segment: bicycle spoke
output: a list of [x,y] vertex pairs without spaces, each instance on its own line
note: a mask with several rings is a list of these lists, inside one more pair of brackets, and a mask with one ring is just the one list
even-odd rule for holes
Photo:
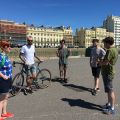
[[38,73],[37,77],[37,81],[36,81],[40,88],[44,88],[48,87],[51,81],[51,72],[50,74],[49,70],[45,69],[43,69]]
[[18,94],[21,90],[22,85],[23,87],[24,78],[22,74],[20,73],[18,73],[18,75],[17,73],[13,79],[12,87],[11,94],[14,95]]

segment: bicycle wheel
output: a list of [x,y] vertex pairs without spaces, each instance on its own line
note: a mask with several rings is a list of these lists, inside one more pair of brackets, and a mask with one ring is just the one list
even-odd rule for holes
[[39,71],[36,78],[36,87],[39,88],[43,88],[41,89],[46,88],[50,85],[51,81],[51,72],[47,69],[43,69]]
[[16,95],[20,92],[24,83],[24,77],[21,73],[17,73],[14,77],[12,83],[12,87],[11,94],[15,96]]

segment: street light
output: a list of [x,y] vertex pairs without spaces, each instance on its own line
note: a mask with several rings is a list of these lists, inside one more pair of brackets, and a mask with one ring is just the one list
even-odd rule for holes
[[4,39],[6,39],[6,30],[4,30]]

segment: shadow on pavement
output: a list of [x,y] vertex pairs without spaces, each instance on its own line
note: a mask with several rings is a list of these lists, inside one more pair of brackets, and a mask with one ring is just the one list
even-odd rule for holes
[[67,102],[68,102],[68,103],[71,107],[76,106],[82,107],[83,108],[95,110],[102,111],[102,107],[99,105],[92,103],[79,99],[71,99],[67,98],[63,98],[60,100]]
[[62,78],[56,77],[51,80],[53,82],[58,82],[62,84],[63,83],[65,82],[61,79]]
[[64,84],[63,86],[76,91],[78,92],[82,92],[86,91],[91,92],[91,90],[93,89],[82,86],[80,86],[72,84]]

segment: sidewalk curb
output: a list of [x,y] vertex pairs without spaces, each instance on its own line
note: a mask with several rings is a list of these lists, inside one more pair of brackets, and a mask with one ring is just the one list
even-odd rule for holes
[[[86,56],[71,56],[68,58],[84,58]],[[50,58],[46,58],[49,59],[60,59],[57,57],[48,57]]]

